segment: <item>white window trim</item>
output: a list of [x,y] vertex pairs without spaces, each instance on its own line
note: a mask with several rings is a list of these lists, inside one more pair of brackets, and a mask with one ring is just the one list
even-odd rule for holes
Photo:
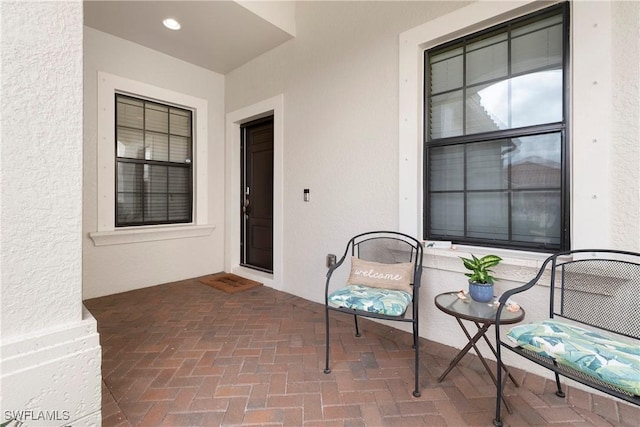
[[[607,168],[598,165],[606,164],[609,154],[607,148],[611,132],[611,119],[607,105],[611,105],[611,69],[601,64],[610,64],[610,6],[605,2],[573,2],[571,12],[572,54],[572,79],[571,131],[572,138],[571,221],[572,248],[607,247],[610,239],[608,227],[593,228],[593,224],[609,224],[609,196],[607,190],[609,179]],[[479,1],[400,34],[399,47],[399,230],[411,235],[423,236],[423,99],[424,51],[443,43],[549,6],[552,4],[527,0],[510,2]],[[500,250],[504,255],[523,260],[531,256],[542,258],[549,255],[512,250]],[[495,248],[458,247],[460,252],[497,252]],[[598,155],[594,155],[595,147],[580,142],[600,141]],[[425,254],[443,254],[444,249],[428,249]],[[586,53],[585,48],[592,52],[599,52],[597,58]],[[599,109],[590,108],[597,103],[603,107]],[[595,60],[601,66],[592,66]],[[583,98],[588,98],[591,102],[583,102]],[[575,40],[581,40],[577,46]]]
[[[98,72],[98,131],[97,154],[97,210],[98,214],[97,231],[88,233],[96,246],[141,242],[211,235],[215,226],[208,223],[208,197],[207,193],[208,165],[207,159],[208,145],[207,121],[208,115],[208,101],[203,99],[102,72]],[[172,104],[193,110],[194,126],[193,148],[194,154],[194,206],[192,223],[116,228],[115,223],[115,96],[115,92],[122,93]]]

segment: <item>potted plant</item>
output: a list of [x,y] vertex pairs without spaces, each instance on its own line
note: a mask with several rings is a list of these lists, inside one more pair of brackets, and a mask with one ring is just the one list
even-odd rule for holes
[[488,302],[494,297],[494,284],[495,278],[492,276],[490,268],[499,264],[502,259],[496,255],[485,255],[481,259],[472,254],[472,258],[467,258],[461,257],[465,268],[472,272],[464,274],[469,278],[469,293],[472,299],[479,302]]

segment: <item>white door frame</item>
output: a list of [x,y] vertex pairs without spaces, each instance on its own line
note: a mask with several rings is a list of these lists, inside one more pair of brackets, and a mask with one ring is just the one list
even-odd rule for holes
[[[237,274],[250,279],[259,281],[266,285],[279,290],[282,290],[283,230],[283,126],[284,96],[282,94],[226,114],[225,179],[225,260],[224,265],[225,271]],[[240,266],[240,191],[241,157],[240,153],[241,139],[241,132],[240,128],[242,124],[273,114],[274,124],[274,153],[273,218],[273,274],[266,273]]]

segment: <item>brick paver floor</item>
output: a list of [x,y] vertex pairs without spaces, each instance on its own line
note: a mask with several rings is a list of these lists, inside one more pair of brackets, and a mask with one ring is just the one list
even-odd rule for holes
[[[103,404],[102,408],[103,426],[396,426],[439,426],[492,425],[495,388],[477,358],[470,354],[440,383],[436,381],[458,349],[421,339],[421,398],[413,398],[413,354],[410,334],[376,323],[363,320],[361,338],[354,337],[352,316],[332,312],[331,359],[332,374],[323,374],[325,346],[323,305],[263,286],[232,295],[226,294],[192,279],[84,301],[97,320],[102,346]],[[576,426],[640,425],[640,408],[569,387],[566,400],[555,397],[552,375],[545,378],[514,369],[513,373],[522,384],[519,388],[509,385],[506,391],[514,412],[503,416],[505,426],[549,425]]]

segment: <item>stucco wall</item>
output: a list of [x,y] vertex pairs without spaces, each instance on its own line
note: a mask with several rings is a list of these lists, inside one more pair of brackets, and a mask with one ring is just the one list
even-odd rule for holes
[[[84,27],[84,143],[83,254],[83,298],[86,299],[223,271],[224,261],[224,77],[218,74],[96,30]],[[101,246],[96,246],[89,235],[99,230],[98,221],[99,212],[98,195],[98,71],[156,87],[203,99],[208,103],[207,129],[208,141],[197,141],[208,144],[206,194],[208,198],[206,223],[215,227],[211,233],[203,236]]]
[[83,117],[82,68],[82,1],[42,2],[2,1],[0,5],[2,114],[0,185],[1,205],[0,226],[1,295],[0,350],[0,423],[4,424],[14,418],[29,425],[96,425],[100,423],[101,384],[100,369],[101,353],[95,320],[82,307],[82,121]]
[[[18,3],[2,4],[2,216],[2,317],[3,339],[49,327],[50,325],[76,321],[81,318],[81,248],[79,231],[81,227],[82,151],[82,44],[81,9],[78,17],[78,4],[67,3],[61,7],[28,8]],[[46,24],[53,19],[60,19],[60,28]],[[33,17],[26,16],[27,10],[32,10]]]
[[[397,229],[398,150],[397,145],[398,119],[398,33],[454,9],[465,3],[451,2],[301,2],[296,5],[296,38],[226,75],[226,111],[231,112],[279,94],[284,95],[283,266],[282,290],[319,302],[325,272],[325,254],[344,250],[347,236],[370,229]],[[310,189],[310,203],[303,202],[304,188]]]
[[[485,2],[463,9],[464,4],[445,2],[396,3],[352,2],[301,2],[297,8],[297,37],[226,75],[226,109],[228,113],[281,93],[284,98],[284,244],[282,289],[320,303],[322,296],[325,254],[342,252],[346,240],[357,232],[373,229],[405,229],[400,216],[406,193],[415,199],[420,192],[420,176],[415,174],[405,180],[413,187],[399,187],[404,171],[398,152],[409,144],[408,156],[420,167],[419,137],[407,142],[399,131],[405,117],[399,113],[399,98],[403,112],[412,112],[416,133],[421,127],[420,44],[432,39],[417,40],[411,65],[415,88],[408,99],[398,92],[406,77],[398,72],[400,33],[424,26],[427,34],[439,34],[439,44],[453,31],[462,36],[466,24],[477,30],[493,23],[511,9],[522,12],[540,7],[523,2]],[[579,2],[572,16],[573,38],[572,45],[574,105],[574,140],[572,216],[573,236],[580,246],[603,246],[640,251],[638,193],[638,80],[638,2]],[[467,342],[453,319],[436,310],[432,300],[437,293],[466,287],[459,256],[468,255],[471,248],[458,248],[458,252],[426,250],[421,308],[421,336],[459,347]],[[499,251],[506,261],[496,269],[499,279],[497,294],[533,277],[545,255]],[[519,298],[530,319],[540,318],[545,312],[544,300],[534,293]],[[420,201],[414,200],[412,233],[417,233]],[[303,187],[311,190],[311,202],[305,204],[302,199]],[[450,28],[449,33],[434,31],[433,25]],[[470,23],[458,22],[461,17]]]
[[612,148],[611,159],[611,173],[612,177],[610,189],[612,196],[611,232],[612,236],[611,242],[613,247],[640,251],[640,96],[640,2],[629,1],[627,2],[613,2],[612,7],[612,15],[615,25],[612,32],[612,66],[615,82],[612,95],[612,139],[615,143]]

